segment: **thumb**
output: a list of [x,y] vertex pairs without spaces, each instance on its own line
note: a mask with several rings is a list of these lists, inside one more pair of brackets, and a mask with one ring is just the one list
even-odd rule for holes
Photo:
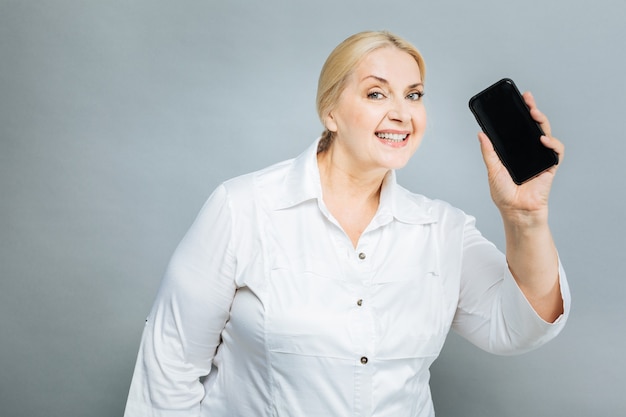
[[499,158],[494,148],[492,143],[484,132],[479,132],[478,137],[480,144],[481,151],[484,162],[488,170],[496,169],[500,164]]

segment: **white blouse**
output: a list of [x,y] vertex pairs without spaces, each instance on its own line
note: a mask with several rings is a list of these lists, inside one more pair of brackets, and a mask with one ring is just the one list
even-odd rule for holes
[[299,157],[220,184],[208,200],[172,258],[153,307],[147,319],[124,416],[297,417],[362,416],[425,417],[434,415],[429,386],[429,367],[439,354],[450,327],[482,349],[499,354],[516,354],[536,348],[557,335],[564,326],[569,311],[570,297],[564,271],[560,267],[560,284],[566,312],[554,323],[546,323],[535,313],[513,280],[502,253],[476,230],[473,218],[447,204],[408,192],[396,183],[394,171],[385,177],[377,213],[355,247],[324,205],[317,164],[317,141]]

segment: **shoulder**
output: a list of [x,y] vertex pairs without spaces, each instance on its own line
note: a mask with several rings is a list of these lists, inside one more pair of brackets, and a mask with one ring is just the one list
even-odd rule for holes
[[231,203],[237,206],[245,205],[276,197],[276,193],[279,189],[290,171],[293,164],[293,159],[282,161],[262,169],[238,176],[225,181],[217,187],[222,189]]
[[[402,206],[407,210],[421,214],[423,220],[413,223],[428,225],[431,233],[436,237],[439,244],[448,248],[462,248],[472,236],[481,236],[479,231],[476,227],[476,218],[446,201],[439,199],[433,199],[401,188],[406,203]],[[410,219],[411,214],[405,214],[406,218]],[[413,215],[418,221],[420,217]]]
[[402,206],[405,211],[419,211],[429,215],[434,221],[439,223],[443,221],[459,221],[464,222],[469,216],[461,209],[454,206],[448,202],[443,200],[430,198],[421,194],[412,192],[398,184],[395,184],[397,194],[400,199],[406,202]]

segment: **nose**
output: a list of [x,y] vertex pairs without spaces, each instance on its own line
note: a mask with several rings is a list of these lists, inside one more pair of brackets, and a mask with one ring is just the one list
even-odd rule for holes
[[389,109],[387,116],[390,120],[402,123],[409,121],[411,117],[411,115],[408,109],[408,104],[402,99],[393,100],[392,104]]

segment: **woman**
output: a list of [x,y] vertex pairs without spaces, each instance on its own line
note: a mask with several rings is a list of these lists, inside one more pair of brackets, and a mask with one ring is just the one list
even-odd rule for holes
[[[540,346],[562,330],[569,306],[569,293],[547,222],[548,196],[556,166],[521,186],[515,185],[484,134],[479,135],[493,199],[500,211],[506,235],[506,257],[476,231],[473,218],[443,202],[410,193],[396,183],[394,170],[404,166],[419,146],[427,123],[424,105],[424,63],[418,51],[406,41],[386,32],[364,32],[348,38],[331,53],[319,77],[317,106],[325,130],[321,138],[299,157],[223,183],[214,191],[173,256],[146,325],[126,409],[126,416],[407,416],[434,416],[429,387],[429,367],[438,355],[450,327],[486,351],[501,354],[521,353]],[[551,136],[547,118],[538,110],[531,95],[524,95],[533,116],[546,132],[543,143],[563,156],[563,145]]]

